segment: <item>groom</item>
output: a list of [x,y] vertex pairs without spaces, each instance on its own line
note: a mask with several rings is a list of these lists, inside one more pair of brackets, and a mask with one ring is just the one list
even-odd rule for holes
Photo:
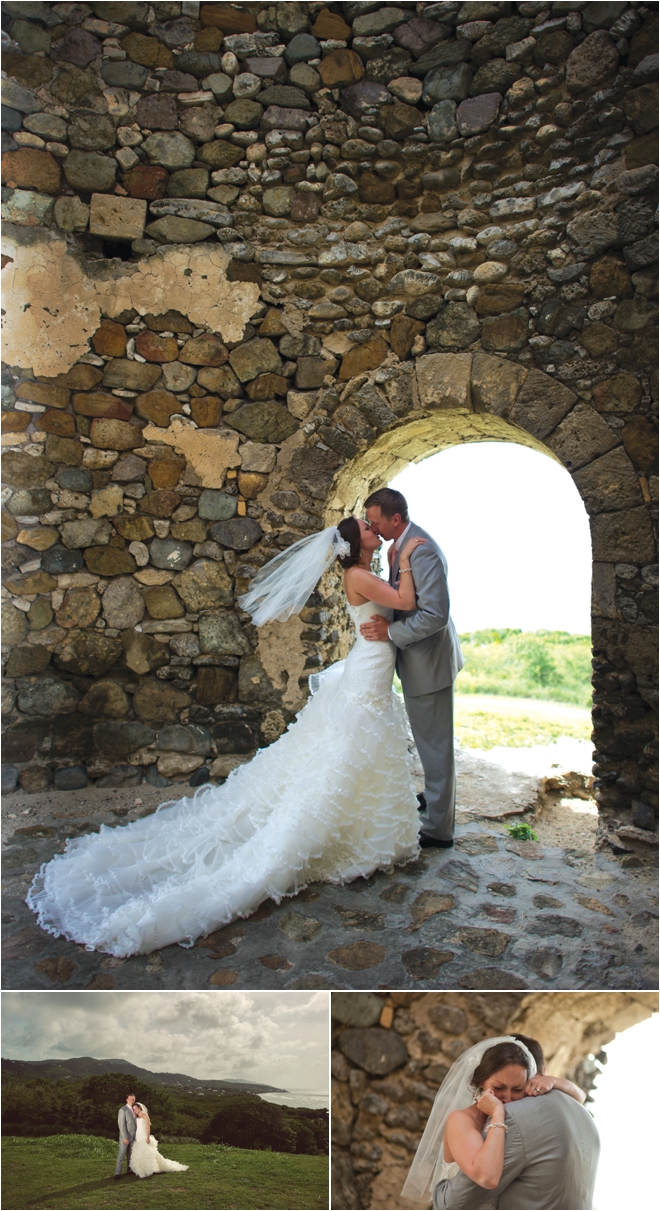
[[502,1211],[522,1211],[532,1209],[567,1209],[571,1211],[587,1211],[591,1210],[600,1146],[598,1132],[591,1116],[582,1105],[566,1094],[554,1089],[549,1093],[508,1103],[505,1107],[505,1158],[501,1181],[495,1189],[486,1191],[461,1173],[451,1180],[441,1182],[435,1187],[433,1207],[437,1209],[470,1210],[492,1204]]
[[453,721],[453,683],[463,664],[459,640],[450,616],[446,559],[434,539],[420,527],[410,521],[405,497],[395,489],[383,488],[371,494],[365,502],[366,517],[373,530],[387,541],[393,540],[388,555],[390,566],[390,584],[398,587],[400,551],[408,539],[423,536],[427,541],[412,552],[411,567],[417,598],[417,606],[410,612],[395,611],[393,623],[376,614],[359,628],[366,639],[376,641],[392,640],[398,649],[396,667],[401,681],[410,724],[425,775],[425,793],[419,796],[421,816],[420,846],[450,848],[453,844],[455,789]]
[[116,1181],[123,1176],[122,1171],[124,1157],[126,1157],[128,1175],[131,1151],[136,1135],[136,1119],[133,1109],[136,1099],[134,1093],[129,1093],[126,1097],[125,1105],[120,1108],[118,1114],[119,1140],[119,1147],[114,1177]]

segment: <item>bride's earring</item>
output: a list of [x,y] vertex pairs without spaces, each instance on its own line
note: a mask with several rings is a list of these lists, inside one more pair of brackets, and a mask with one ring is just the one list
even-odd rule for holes
[[482,1091],[478,1088],[473,1095],[472,1104],[477,1104],[480,1099],[482,1095]]

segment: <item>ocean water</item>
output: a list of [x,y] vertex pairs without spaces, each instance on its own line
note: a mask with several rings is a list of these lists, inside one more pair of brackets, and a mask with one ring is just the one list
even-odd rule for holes
[[290,1088],[287,1092],[264,1094],[260,1094],[261,1100],[290,1107],[300,1107],[316,1109],[329,1109],[329,1094],[305,1089]]

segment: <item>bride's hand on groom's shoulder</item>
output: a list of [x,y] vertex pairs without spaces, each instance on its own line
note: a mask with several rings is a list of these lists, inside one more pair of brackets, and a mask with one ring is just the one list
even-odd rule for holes
[[419,537],[413,537],[405,544],[401,552],[401,557],[402,561],[405,557],[409,557],[416,548],[422,545],[426,545],[429,541],[427,539]]
[[536,1075],[529,1079],[525,1087],[525,1096],[539,1096],[550,1092],[555,1086],[556,1082],[556,1078],[550,1075]]

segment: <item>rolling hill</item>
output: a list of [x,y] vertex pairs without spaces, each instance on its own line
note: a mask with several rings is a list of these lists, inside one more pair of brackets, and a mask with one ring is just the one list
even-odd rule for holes
[[202,1079],[178,1073],[154,1072],[137,1066],[123,1059],[95,1059],[91,1057],[80,1057],[57,1061],[53,1060],[35,1061],[12,1060],[3,1058],[1,1062],[2,1081],[30,1081],[38,1078],[56,1081],[60,1079],[77,1080],[106,1073],[125,1073],[135,1079],[154,1085],[158,1085],[182,1092],[194,1093],[211,1092],[218,1094],[253,1094],[283,1092],[287,1091],[259,1082],[244,1081],[235,1078],[224,1080]]

